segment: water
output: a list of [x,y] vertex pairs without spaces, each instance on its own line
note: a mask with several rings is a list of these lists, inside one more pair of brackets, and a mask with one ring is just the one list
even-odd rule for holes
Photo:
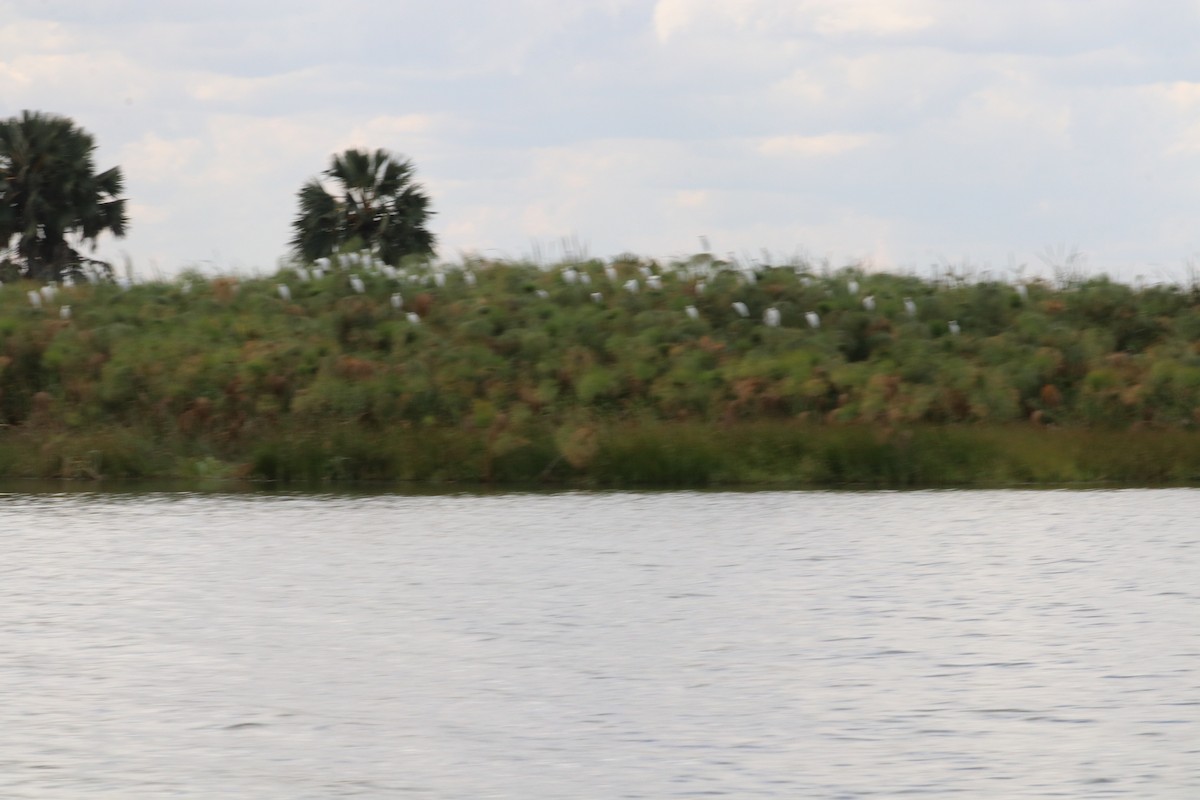
[[0,494],[0,796],[7,798],[611,798],[1200,797],[1200,490],[1081,492],[749,493],[593,494],[420,497]]

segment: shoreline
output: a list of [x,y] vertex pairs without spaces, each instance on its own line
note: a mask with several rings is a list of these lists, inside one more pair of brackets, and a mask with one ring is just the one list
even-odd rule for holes
[[1200,486],[1200,432],[1158,429],[1108,430],[969,425],[879,428],[762,421],[726,426],[656,421],[583,425],[574,429],[530,427],[503,440],[493,432],[461,429],[374,430],[342,426],[332,430],[281,431],[216,453],[204,442],[152,443],[130,429],[92,431],[86,434],[29,429],[0,431],[0,481],[56,480],[88,485],[127,481],[229,482],[263,486],[392,485],[399,487],[524,487],[540,490],[659,488],[817,488],[876,489],[1074,486]]

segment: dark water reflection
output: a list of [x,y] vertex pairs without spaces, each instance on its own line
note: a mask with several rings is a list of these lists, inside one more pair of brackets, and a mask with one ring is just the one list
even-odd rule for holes
[[0,796],[7,798],[146,797],[662,798],[667,797],[854,798],[912,796],[1193,798],[1200,788],[1200,490],[1072,492],[758,493],[588,494],[406,497],[325,495],[0,495]]

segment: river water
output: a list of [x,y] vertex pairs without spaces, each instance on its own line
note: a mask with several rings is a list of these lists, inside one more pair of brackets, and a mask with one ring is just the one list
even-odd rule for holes
[[955,796],[967,798],[1200,798],[1200,490],[521,494],[473,496],[0,493],[0,797],[8,798],[599,798],[872,798]]

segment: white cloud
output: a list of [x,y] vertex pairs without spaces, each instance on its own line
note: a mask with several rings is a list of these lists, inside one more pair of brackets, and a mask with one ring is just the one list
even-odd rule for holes
[[863,34],[882,37],[911,33],[927,29],[934,25],[936,18],[931,12],[931,3],[918,0],[831,0],[826,2],[812,4],[813,27],[819,34],[834,37],[850,34]]
[[811,136],[778,136],[765,139],[757,145],[758,152],[767,156],[794,156],[808,158],[839,155],[873,145],[882,141],[882,137],[873,134],[831,133]]

